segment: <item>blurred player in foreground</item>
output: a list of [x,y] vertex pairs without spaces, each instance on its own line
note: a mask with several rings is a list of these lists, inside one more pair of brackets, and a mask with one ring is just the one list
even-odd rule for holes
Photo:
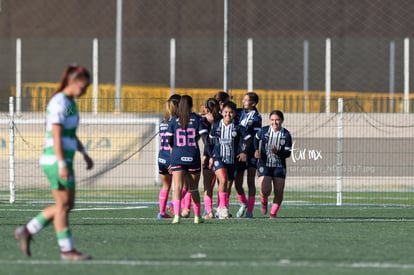
[[18,227],[15,231],[15,238],[20,241],[20,248],[24,255],[31,256],[30,243],[33,237],[53,221],[62,260],[86,260],[91,259],[91,256],[78,252],[75,248],[72,235],[69,226],[69,211],[74,208],[75,196],[75,177],[73,167],[74,156],[76,151],[81,152],[86,163],[86,168],[90,170],[93,166],[93,162],[86,152],[81,142],[75,133],[79,123],[79,116],[75,98],[79,97],[85,94],[90,81],[90,74],[83,66],[75,65],[69,65],[64,72],[59,86],[47,105],[46,132],[46,142],[44,150],[40,160],[40,164],[50,183],[55,204],[44,209],[24,226]]
[[288,130],[282,127],[284,116],[282,112],[278,110],[274,110],[269,114],[270,125],[262,128],[256,135],[254,141],[255,157],[259,159],[258,164],[258,170],[259,182],[261,186],[261,210],[262,214],[267,214],[268,210],[268,197],[272,190],[272,184],[273,182],[274,197],[270,215],[271,219],[275,218],[283,201],[286,173],[286,158],[291,156],[292,139]]

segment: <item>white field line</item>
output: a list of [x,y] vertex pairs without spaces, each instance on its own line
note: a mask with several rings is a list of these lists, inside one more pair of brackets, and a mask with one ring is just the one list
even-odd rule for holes
[[[136,209],[140,209],[149,208],[146,206],[132,206],[128,207],[105,207],[77,208],[76,208],[71,211],[98,211],[117,210],[125,210]],[[41,209],[0,209],[0,211],[9,212],[7,211],[22,212],[32,212],[41,211]]]
[[[358,222],[362,223],[385,222],[414,222],[414,218],[368,218],[364,217],[358,218],[352,218],[346,217],[342,218],[340,217],[336,218],[326,217],[281,217],[275,220],[286,221],[290,220],[301,221],[312,221],[319,222],[323,221],[330,222]],[[82,219],[87,220],[157,220],[157,218],[132,218],[110,217],[82,217]],[[231,220],[240,221],[245,221],[246,219],[235,218]],[[260,219],[264,219],[267,217],[265,216],[260,217]]]
[[[276,220],[285,221],[292,220],[301,221],[314,221],[321,222],[319,221],[334,222],[358,222],[362,223],[369,222],[369,223],[376,222],[414,222],[414,218],[395,218],[355,217],[281,217]],[[142,209],[149,208],[146,206],[130,206],[128,207],[103,207],[83,208],[79,208],[71,211],[97,211],[120,210]],[[84,220],[157,220],[157,218],[145,217],[130,217],[132,218],[124,217],[90,217],[86,216],[81,218]],[[38,212],[42,209],[31,209],[0,209],[0,212]],[[266,218],[265,216],[260,216],[261,219]],[[243,219],[232,219],[241,221],[245,219]]]
[[221,268],[226,267],[276,267],[299,268],[326,268],[331,267],[344,269],[383,269],[410,270],[414,270],[414,264],[409,264],[386,262],[341,262],[319,261],[293,261],[286,259],[271,261],[230,261],[192,260],[191,261],[187,260],[167,260],[163,261],[155,260],[97,260],[85,261],[69,262],[58,260],[0,260],[1,265],[55,265],[79,265],[100,266],[104,265],[127,266],[189,266],[194,267],[194,266],[217,267]]

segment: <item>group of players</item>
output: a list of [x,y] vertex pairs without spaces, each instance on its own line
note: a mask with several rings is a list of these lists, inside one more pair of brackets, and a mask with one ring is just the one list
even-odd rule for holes
[[[270,113],[268,126],[262,127],[262,119],[256,108],[260,98],[253,92],[248,92],[243,99],[242,108],[236,110],[236,104],[230,101],[229,94],[219,91],[214,97],[207,99],[200,115],[192,112],[193,103],[191,96],[174,94],[167,101],[165,118],[160,125],[159,171],[162,182],[159,198],[160,210],[158,218],[172,217],[166,213],[167,203],[172,182],[174,182],[174,189],[172,201],[173,223],[179,223],[181,217],[189,217],[191,200],[193,204],[195,223],[202,223],[200,195],[198,189],[201,172],[204,180],[204,219],[213,218],[216,214],[219,219],[226,219],[230,217],[229,208],[229,199],[233,181],[241,208],[237,212],[237,217],[252,218],[256,192],[255,184],[256,172],[259,179],[261,202],[261,213],[266,214],[268,210],[268,198],[273,188],[275,194],[270,212],[270,218],[275,218],[283,199],[286,171],[286,159],[290,156],[292,143],[289,131],[282,127],[284,117],[281,111],[275,110]],[[19,242],[22,253],[27,256],[31,255],[30,244],[34,236],[53,222],[62,260],[74,261],[92,259],[90,255],[82,253],[75,249],[72,234],[69,228],[69,214],[75,203],[75,176],[73,166],[74,156],[77,150],[83,155],[87,169],[91,169],[94,164],[76,134],[79,121],[79,115],[75,99],[85,94],[90,82],[90,72],[84,67],[73,63],[64,70],[59,86],[48,103],[46,123],[46,142],[40,161],[41,166],[50,183],[55,203],[45,208],[26,224],[18,227],[13,234]],[[213,187],[218,180],[218,206],[213,214]],[[248,198],[243,189],[244,171],[247,171]],[[198,142],[201,138],[204,145],[203,156],[201,156]]]
[[[231,217],[229,200],[233,183],[240,206],[236,214],[237,218],[253,218],[253,210],[255,205],[256,191],[255,179],[257,175],[260,188],[261,205],[260,209],[262,214],[268,214],[268,199],[273,187],[274,197],[269,217],[275,218],[282,202],[286,175],[286,160],[291,154],[292,139],[288,130],[282,127],[284,117],[282,112],[278,110],[272,111],[269,116],[269,125],[262,127],[262,118],[256,107],[259,102],[259,96],[253,92],[246,93],[242,101],[242,108],[237,108],[226,92],[221,91],[205,101],[199,114],[192,111],[193,103],[191,96],[174,94],[167,100],[165,117],[159,126],[160,146],[158,158],[159,172],[162,184],[159,196],[159,208],[158,219],[173,218],[172,224],[179,223],[180,219],[189,217],[191,203],[194,211],[194,223],[202,223],[202,218],[207,219],[215,218],[226,219]],[[204,212],[201,217],[201,201],[198,187],[201,173],[203,173],[204,193]],[[213,212],[213,191],[216,181],[218,185],[217,208]],[[247,197],[243,187],[245,172],[247,172]],[[172,201],[168,202],[169,195],[172,183],[174,187]],[[201,139],[203,144],[202,156],[198,143]],[[166,213],[171,212],[173,217]]]

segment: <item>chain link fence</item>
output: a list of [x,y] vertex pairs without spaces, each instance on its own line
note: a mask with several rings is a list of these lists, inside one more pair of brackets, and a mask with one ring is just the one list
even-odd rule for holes
[[[336,165],[336,126],[328,124],[337,120],[337,98],[345,98],[344,110],[350,131],[365,133],[370,129],[381,129],[388,133],[398,129],[410,129],[409,116],[391,113],[414,112],[411,71],[413,60],[411,39],[414,31],[414,2],[407,0],[351,0],[347,1],[335,0],[247,0],[243,1],[225,0],[108,0],[63,0],[0,0],[0,106],[1,118],[8,122],[9,95],[16,96],[16,108],[22,119],[42,117],[47,102],[64,68],[70,63],[79,63],[91,69],[95,81],[79,104],[81,111],[95,118],[114,117],[114,112],[124,114],[128,119],[147,118],[157,119],[163,114],[164,102],[171,92],[193,95],[196,108],[217,91],[227,89],[240,107],[242,95],[248,90],[255,90],[260,96],[259,111],[265,114],[274,109],[280,109],[288,114],[288,125],[303,148],[318,148],[322,145],[306,138],[321,138],[310,134],[329,127],[335,139],[325,141],[329,146],[330,156],[324,166],[329,173],[321,177],[311,173],[319,170],[311,165],[302,168],[292,163],[290,191],[298,194],[297,201],[321,204],[336,202],[336,185],[332,165]],[[375,203],[385,200],[384,193],[398,193],[403,205],[412,203],[408,197],[412,189],[408,183],[411,176],[403,173],[409,169],[408,162],[394,163],[391,176],[382,174],[355,176],[345,191],[381,193]],[[156,149],[150,144],[143,159],[132,159],[117,170],[138,172],[126,179],[119,174],[98,178],[105,182],[107,195],[115,188],[110,182],[124,179],[132,186],[134,180],[147,184],[145,188],[136,188],[143,201],[156,201],[158,185],[154,184],[152,166],[144,160],[155,158]],[[86,138],[94,144],[104,136],[115,140],[136,141],[136,150],[154,135],[153,125],[149,123],[136,130],[147,135],[128,135],[120,131],[121,137],[87,134]],[[8,193],[8,170],[6,160],[9,153],[8,123],[0,124],[2,164],[1,191]],[[41,173],[25,174],[23,167],[27,161],[23,157],[17,165],[20,188],[29,190],[28,201],[35,190],[26,183],[32,178],[42,179]],[[344,155],[350,160],[348,171],[371,168],[368,161],[362,169],[358,162],[362,157],[353,149],[351,140],[346,140]],[[21,146],[31,152],[30,144],[39,144],[30,137],[35,132],[41,134],[41,124],[33,124],[18,136]],[[377,144],[370,152],[373,160],[383,144],[379,140],[390,136],[377,134],[361,140],[358,144]],[[103,157],[99,153],[102,169],[119,162],[114,152],[108,154],[113,158]],[[407,148],[413,148],[407,140],[407,134],[396,131],[396,135]],[[121,90],[118,96],[116,84],[116,74],[120,72]],[[115,146],[113,150],[121,152],[121,159],[126,159],[129,153]],[[112,201],[135,200],[121,194]],[[359,128],[353,129],[354,120],[366,123]],[[385,168],[386,164],[378,163],[372,166]],[[102,129],[96,124],[89,124],[94,129]],[[32,159],[29,166],[34,166],[38,160]],[[323,199],[313,201],[312,194]],[[399,179],[397,185],[392,181],[393,176]],[[122,57],[117,60],[117,47]],[[91,192],[99,192],[94,184]],[[81,174],[81,180],[89,177]],[[145,170],[133,169],[138,166]],[[389,117],[377,113],[393,115]],[[117,111],[117,99],[120,107]]]

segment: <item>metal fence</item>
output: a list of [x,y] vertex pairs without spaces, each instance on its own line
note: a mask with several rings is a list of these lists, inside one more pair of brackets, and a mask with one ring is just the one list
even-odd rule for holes
[[[155,85],[173,88],[193,88],[261,90],[292,91],[323,91],[327,93],[335,91],[382,93],[392,98],[404,95],[406,102],[413,82],[410,73],[412,61],[410,38],[414,35],[414,4],[407,0],[351,1],[329,0],[297,0],[293,1],[279,0],[247,1],[215,0],[208,1],[194,0],[149,1],[141,0],[83,1],[79,0],[59,1],[2,0],[0,16],[0,96],[5,102],[13,90],[19,92],[24,83],[57,82],[65,65],[76,62],[82,64],[94,71],[94,80],[98,84],[111,84],[116,86],[116,98],[124,97],[122,85]],[[7,104],[1,104],[0,109],[7,112]],[[411,111],[408,105],[404,111]]]
[[[294,143],[291,156],[288,160],[288,169],[285,200],[285,204],[314,205],[414,205],[414,171],[411,166],[414,161],[413,114],[403,114],[353,113],[343,112],[347,102],[339,99],[335,107],[336,113],[285,113],[285,126],[292,134]],[[81,113],[81,125],[77,133],[95,162],[95,169],[86,172],[82,158],[76,159],[75,167],[77,181],[77,202],[100,203],[156,203],[158,199],[159,183],[157,164],[158,140],[158,124],[162,115],[157,113],[148,114],[124,113],[116,115],[110,113],[103,114]],[[38,112],[22,113],[18,116],[11,112],[1,114],[0,125],[1,130],[0,143],[1,172],[0,177],[0,199],[4,202],[10,201],[24,203],[43,203],[51,200],[48,182],[38,164],[44,141],[44,113]],[[263,113],[263,125],[268,123],[268,113]],[[236,203],[236,198],[232,197],[232,202]]]
[[[14,172],[17,201],[31,202],[48,200],[47,182],[36,164],[42,145],[44,107],[63,70],[70,63],[84,64],[93,73],[93,83],[87,97],[79,102],[86,124],[81,126],[80,132],[97,164],[95,172],[86,173],[78,163],[79,199],[100,202],[131,202],[155,201],[158,188],[153,170],[156,152],[156,121],[161,116],[164,100],[172,92],[192,95],[198,107],[212,91],[227,90],[239,104],[241,95],[248,90],[255,90],[260,96],[259,111],[265,115],[273,109],[280,109],[286,113],[286,127],[291,130],[298,146],[290,161],[287,187],[288,203],[311,204],[334,204],[342,197],[341,203],[412,204],[411,145],[410,136],[414,100],[410,94],[413,81],[411,75],[413,60],[411,51],[414,34],[414,2],[406,0],[348,0],[247,0],[243,1],[221,0],[107,0],[36,0],[0,0],[0,98],[1,162],[0,189],[2,201],[9,201],[10,177]],[[14,127],[15,149],[15,171],[10,173],[10,127]],[[10,124],[9,95],[15,96],[15,116]],[[339,97],[344,99],[343,110],[337,104]],[[338,169],[339,155],[345,163]],[[339,129],[343,129],[343,139],[338,135]],[[337,186],[343,186],[339,197]]]

